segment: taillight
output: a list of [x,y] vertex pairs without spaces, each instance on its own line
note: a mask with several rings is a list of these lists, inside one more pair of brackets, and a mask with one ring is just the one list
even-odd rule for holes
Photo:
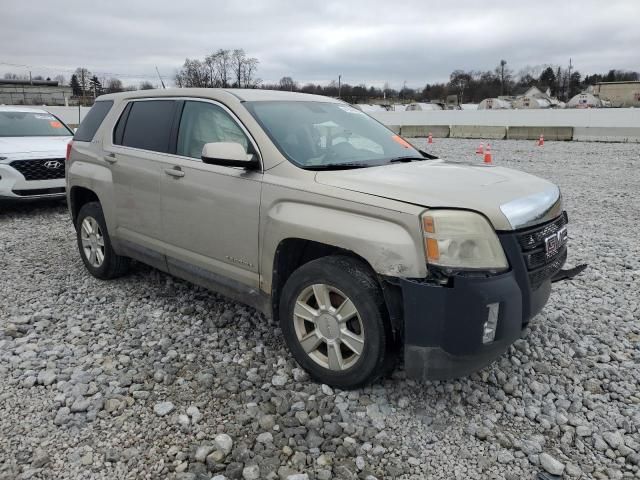
[[69,141],[67,145],[66,152],[66,156],[65,158],[67,162],[69,161],[70,157],[71,150],[73,142],[74,141]]

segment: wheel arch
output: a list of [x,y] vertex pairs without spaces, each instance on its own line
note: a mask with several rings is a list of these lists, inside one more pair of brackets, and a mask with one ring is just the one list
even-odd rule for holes
[[94,201],[100,203],[100,199],[97,193],[91,189],[83,186],[74,186],[70,188],[69,196],[70,202],[69,206],[73,223],[75,227],[78,215],[83,205]]
[[334,245],[296,237],[290,237],[280,241],[275,251],[271,276],[271,306],[273,318],[278,319],[281,292],[286,282],[293,272],[303,265],[319,258],[338,255],[349,257],[358,261],[364,265],[377,280],[383,294],[391,323],[394,338],[397,342],[401,338],[402,326],[402,299],[400,289],[384,275],[380,275],[366,259],[357,253]]

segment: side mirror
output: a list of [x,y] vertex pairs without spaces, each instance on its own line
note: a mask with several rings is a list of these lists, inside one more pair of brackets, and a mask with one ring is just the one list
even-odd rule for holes
[[255,168],[259,165],[254,154],[247,154],[244,148],[241,144],[233,142],[214,142],[205,144],[202,151],[201,158],[204,163],[216,165],[236,167],[240,167],[248,169]]

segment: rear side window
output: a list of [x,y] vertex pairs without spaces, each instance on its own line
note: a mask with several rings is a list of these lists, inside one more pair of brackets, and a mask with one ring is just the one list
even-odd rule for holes
[[[121,145],[136,148],[159,152],[168,153],[174,116],[175,100],[151,100],[149,101],[136,101],[131,104],[121,138]],[[115,141],[120,140],[117,130]],[[120,121],[116,130],[121,128]]]
[[74,141],[91,142],[101,124],[113,105],[113,101],[109,100],[105,100],[96,102],[82,121],[73,138]]

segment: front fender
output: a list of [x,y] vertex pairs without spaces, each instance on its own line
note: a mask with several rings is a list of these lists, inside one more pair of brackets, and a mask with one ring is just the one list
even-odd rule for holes
[[[422,246],[419,242],[419,225],[416,217],[396,212],[390,212],[399,221],[347,210],[306,203],[283,201],[271,206],[264,217],[262,260],[262,272],[271,272],[276,250],[281,241],[290,238],[309,240],[351,251],[365,259],[378,274],[389,276],[413,278],[426,276],[426,266]],[[270,291],[270,282],[269,275],[264,275],[265,290]],[[411,231],[402,221],[410,225],[415,222],[415,233]]]

